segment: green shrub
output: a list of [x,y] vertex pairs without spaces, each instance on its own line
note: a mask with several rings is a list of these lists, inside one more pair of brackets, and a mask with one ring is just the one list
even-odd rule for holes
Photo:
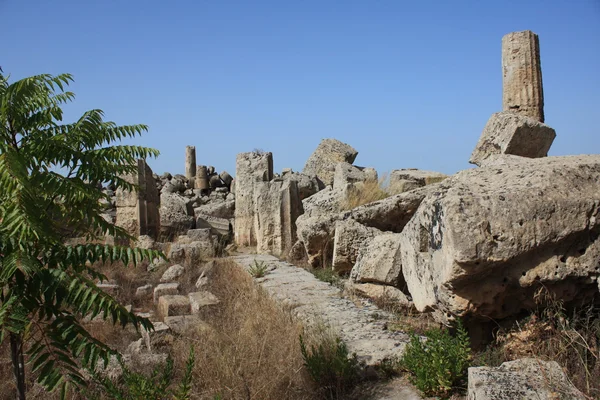
[[343,283],[337,272],[336,272],[330,268],[318,268],[310,270],[316,278],[324,282],[328,283],[341,289],[343,289]]
[[470,357],[470,345],[468,335],[460,322],[454,337],[447,330],[434,329],[427,332],[425,340],[412,333],[401,362],[402,368],[411,373],[411,382],[427,396],[434,396],[447,397],[465,379]]
[[357,358],[356,354],[350,356],[346,344],[338,337],[332,339],[324,337],[322,341],[317,345],[307,346],[301,334],[300,339],[301,352],[304,360],[304,365],[311,377],[318,386],[325,398],[330,399],[337,399],[352,388],[359,380],[360,365]]
[[253,264],[249,267],[249,274],[255,278],[260,278],[265,276],[267,272],[268,268],[264,261],[259,262],[255,259]]

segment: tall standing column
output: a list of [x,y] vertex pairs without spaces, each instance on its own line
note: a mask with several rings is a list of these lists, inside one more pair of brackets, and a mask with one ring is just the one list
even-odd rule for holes
[[196,174],[196,153],[195,146],[186,146],[185,169],[185,175],[187,179],[193,182]]
[[528,30],[519,32],[513,32],[504,36],[502,40],[503,93],[503,110],[513,112],[533,118],[544,123],[542,74],[541,69],[539,43],[538,35]]

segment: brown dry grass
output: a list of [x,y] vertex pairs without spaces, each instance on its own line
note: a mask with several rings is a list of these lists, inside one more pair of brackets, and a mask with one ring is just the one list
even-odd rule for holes
[[222,301],[219,305],[203,313],[202,317],[212,328],[186,331],[175,344],[173,351],[176,365],[184,365],[191,344],[195,347],[196,359],[194,374],[193,399],[214,399],[217,395],[224,399],[313,399],[311,385],[304,372],[303,361],[299,345],[299,336],[302,332],[302,326],[292,317],[291,312],[278,304],[265,292],[256,286],[248,274],[230,260],[218,260],[210,275],[210,290]]
[[361,183],[357,183],[354,187],[348,189],[348,192],[345,201],[342,202],[341,207],[342,211],[346,210],[350,210],[362,205],[366,204],[386,198],[390,196],[383,188],[383,184],[387,178],[383,177],[378,180],[368,180]]
[[528,317],[515,323],[511,328],[500,330],[496,336],[495,342],[483,351],[475,355],[474,364],[497,366],[503,362],[526,357],[534,357],[549,361],[555,361],[561,366],[572,383],[587,396],[595,399],[600,398],[600,309],[594,306],[588,306],[587,308],[567,310],[560,301],[556,300],[544,287],[537,294],[539,308]]

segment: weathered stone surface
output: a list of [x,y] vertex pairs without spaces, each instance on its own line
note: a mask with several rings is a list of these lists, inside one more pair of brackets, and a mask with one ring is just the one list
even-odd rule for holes
[[205,259],[215,256],[215,243],[211,240],[207,241],[204,240],[200,241],[194,241],[190,243],[172,243],[169,248],[167,255],[170,261],[183,264],[185,266],[189,266],[193,267],[199,264]]
[[335,139],[323,139],[307,161],[303,170],[303,173],[310,176],[315,176],[326,185],[332,185],[333,181],[336,164],[342,162],[353,163],[358,153],[355,149],[350,146]]
[[182,315],[178,316],[169,316],[164,318],[164,323],[176,334],[181,334],[194,330],[196,334],[199,332],[211,330],[212,328],[209,324],[201,320],[198,315]]
[[155,247],[156,241],[151,237],[147,235],[140,235],[137,239],[134,244],[135,246],[136,247],[144,249],[154,249]]
[[503,165],[485,167],[463,171],[441,184],[439,190],[426,198],[401,234],[402,270],[415,305],[421,311],[433,309],[450,318],[454,315],[500,319],[535,307],[534,294],[542,285],[563,302],[586,302],[598,296],[597,274],[599,269],[600,249],[600,155],[586,155],[529,159],[513,157],[503,161]]
[[233,177],[226,171],[222,171],[219,175],[220,178],[224,183],[226,187],[230,187],[231,184],[233,180]]
[[193,292],[188,294],[189,299],[191,306],[191,311],[193,314],[197,313],[204,307],[218,304],[220,301],[215,295],[208,291],[201,291],[199,292]]
[[159,348],[171,343],[173,339],[171,333],[171,329],[165,323],[161,322],[153,322],[154,330],[147,331],[142,327],[141,332],[142,338],[145,344],[148,351],[152,352]]
[[340,216],[343,219],[351,218],[364,225],[378,229],[382,231],[401,232],[418,208],[425,196],[438,190],[439,184],[433,184],[410,191],[402,193],[371,203],[360,206],[346,212],[341,213]]
[[398,305],[406,307],[413,307],[412,303],[402,291],[396,287],[371,283],[352,283],[349,288],[356,293],[366,297],[377,300],[385,299],[387,301],[393,302]]
[[255,207],[254,201],[255,197],[254,192],[255,182],[269,182],[273,177],[273,162],[272,153],[251,152],[251,153],[239,153],[236,158],[235,217],[235,227],[234,231],[235,243],[240,246],[253,246],[257,245],[254,219]]
[[370,241],[359,251],[357,259],[351,273],[351,280],[355,282],[366,283],[371,282],[400,287],[404,287],[405,283],[402,274],[400,247],[400,235],[396,233],[386,233],[375,237]]
[[152,284],[146,284],[148,285],[144,285],[137,288],[135,293],[136,297],[149,297],[153,292],[153,288]]
[[196,150],[194,146],[186,146],[185,161],[185,175],[187,179],[191,182],[193,182],[195,178],[196,174]]
[[415,169],[400,169],[391,171],[389,178],[388,192],[392,194],[397,194],[435,183],[441,182],[449,176],[438,172]]
[[468,369],[468,400],[499,400],[532,399],[546,400],[565,399],[582,400],[587,399],[578,389],[574,387],[556,361],[546,361],[530,358],[526,358],[503,363],[500,367],[472,367]]
[[539,43],[538,35],[530,31],[511,32],[502,38],[503,97],[503,110],[515,112],[532,118],[540,122],[544,122],[544,104]]
[[185,272],[185,268],[181,265],[180,264],[177,264],[170,266],[163,274],[160,279],[160,282],[164,283],[166,282],[170,282],[176,279],[180,276]]
[[270,182],[255,182],[253,202],[255,206],[254,217],[257,248],[257,253],[268,253],[279,256],[285,254],[291,249],[297,238],[295,220],[303,213],[302,204],[299,195],[296,181],[277,179]]
[[233,219],[228,219],[211,216],[200,212],[196,212],[196,229],[210,229],[214,233],[218,233],[224,235],[226,235],[233,232]]
[[224,200],[226,201],[213,202],[203,205],[194,209],[194,214],[201,214],[208,215],[213,217],[229,219],[233,219],[235,212],[235,200]]
[[345,191],[348,184],[352,184],[358,182],[362,182],[366,180],[367,176],[362,169],[351,164],[346,162],[341,162],[335,165],[333,183],[333,190]]
[[335,191],[330,187],[328,187],[307,198],[302,201],[304,211],[303,218],[313,217],[323,215],[328,215],[340,212],[344,198],[344,193],[340,191]]
[[180,234],[184,234],[188,230],[194,228],[195,223],[193,211],[190,200],[176,193],[166,193],[163,191],[160,197],[160,214],[161,234],[168,239],[175,237]]
[[194,187],[199,190],[204,190],[209,189],[208,175],[206,166],[202,165],[196,167],[195,183]]
[[319,182],[315,176],[309,176],[302,173],[296,173],[291,171],[291,168],[290,171],[282,174],[284,180],[291,180],[296,182],[297,184],[300,200],[303,200],[313,195],[319,191]]
[[351,219],[336,221],[335,226],[334,243],[332,263],[333,270],[340,272],[349,272],[353,267],[359,254],[360,250],[367,246],[370,241],[382,232],[374,228],[369,228]]
[[160,229],[159,204],[159,197],[152,171],[143,159],[137,160],[137,173],[124,177],[127,182],[137,185],[138,190],[130,192],[117,187],[116,196],[116,224],[124,229],[134,236],[147,235],[153,238],[157,238]]
[[500,154],[508,154],[531,158],[546,157],[556,135],[554,129],[532,118],[514,113],[510,112],[502,112],[493,114],[487,123],[469,161],[471,163],[481,166],[486,160],[492,156]]
[[[400,232],[414,214],[425,196],[436,191],[439,184],[434,184],[411,191],[402,193],[382,200],[361,206],[345,212],[320,214],[319,208],[312,204],[309,213],[302,214],[296,221],[298,237],[304,245],[308,259],[309,264],[314,267],[327,265],[327,261],[332,261],[335,227],[335,222],[339,220],[346,220],[351,219],[368,227],[376,228],[381,231]],[[321,197],[326,189],[307,199],[303,202],[304,206],[315,196]],[[324,205],[332,202],[323,201]],[[332,199],[333,195],[327,199]]]
[[166,295],[175,295],[179,293],[179,283],[163,283],[158,285],[154,288],[153,299],[155,304],[156,303],[157,303],[160,297]]
[[211,232],[209,228],[199,228],[195,229],[192,229],[187,231],[186,236],[188,236],[191,240],[192,241],[210,241],[212,240],[212,236]]
[[176,295],[162,295],[158,300],[157,311],[159,316],[162,317],[185,315],[190,314],[190,302],[188,296]]

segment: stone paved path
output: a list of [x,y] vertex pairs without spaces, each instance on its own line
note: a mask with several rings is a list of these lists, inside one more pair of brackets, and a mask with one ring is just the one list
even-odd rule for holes
[[275,298],[293,307],[298,316],[307,324],[323,322],[332,327],[347,345],[350,352],[354,353],[368,365],[376,365],[384,359],[401,355],[409,339],[407,334],[400,332],[393,332],[386,329],[387,321],[391,318],[390,314],[377,308],[366,300],[359,300],[355,302],[341,296],[341,290],[327,283],[320,281],[312,273],[269,255],[249,254],[240,254],[231,258],[247,269],[256,261],[263,262],[269,266],[269,271],[265,277],[257,279],[257,282]]

